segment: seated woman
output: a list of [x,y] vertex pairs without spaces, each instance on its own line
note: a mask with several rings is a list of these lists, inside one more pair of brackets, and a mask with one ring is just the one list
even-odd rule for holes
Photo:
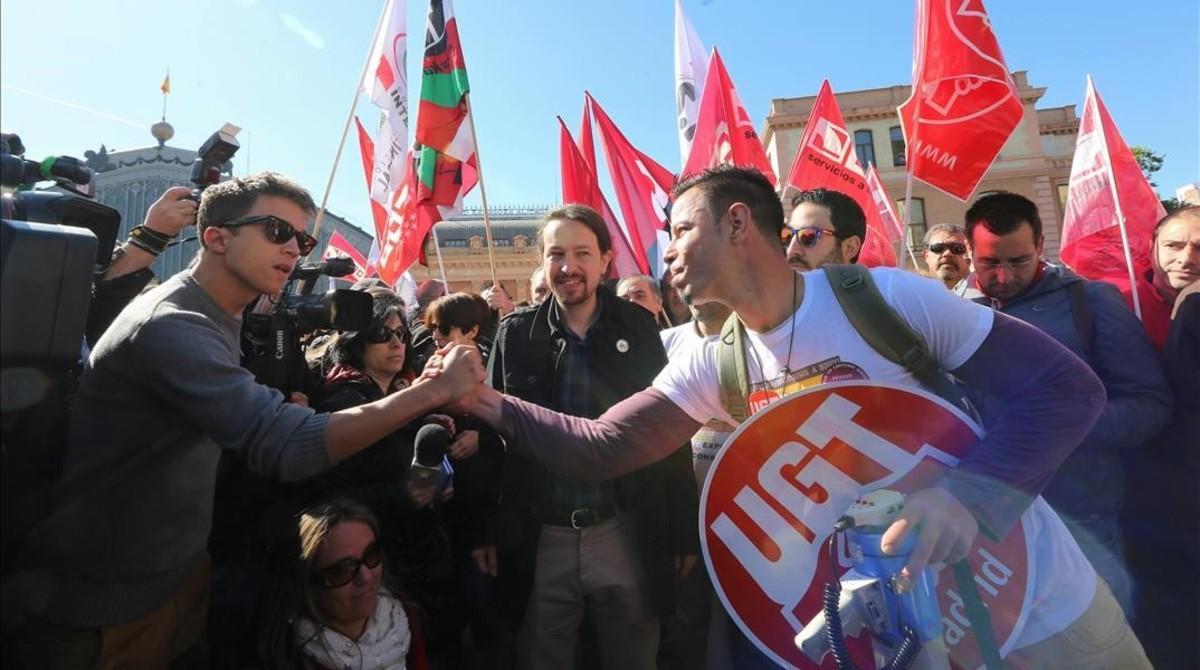
[[271,606],[266,613],[259,651],[264,667],[340,670],[344,668],[422,670],[428,667],[423,641],[411,612],[388,579],[380,543],[379,524],[368,508],[348,498],[336,498],[304,510],[299,516],[295,536],[290,539],[289,567],[280,571]]

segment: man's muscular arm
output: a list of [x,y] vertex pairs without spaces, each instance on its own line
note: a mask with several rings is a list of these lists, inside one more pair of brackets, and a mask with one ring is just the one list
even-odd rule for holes
[[623,475],[667,457],[700,428],[699,424],[662,393],[652,388],[641,391],[615,405],[595,420],[569,416],[501,394],[490,387],[479,387],[468,410],[509,439],[509,444],[561,475],[581,480],[607,480]]

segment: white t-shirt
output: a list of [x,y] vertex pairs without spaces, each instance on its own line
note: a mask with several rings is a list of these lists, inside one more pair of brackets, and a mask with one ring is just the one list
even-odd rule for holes
[[[710,419],[693,436],[691,440],[694,473],[699,491],[703,489],[710,468],[720,450],[733,432],[734,426],[719,419]],[[701,336],[697,331],[693,321],[659,332],[669,360],[688,357],[690,349],[707,340],[715,340],[717,336]]]
[[[793,317],[767,333],[746,330],[747,364],[751,385],[750,408],[754,413],[777,398],[821,383],[859,379],[917,386],[918,382],[906,368],[884,358],[861,337],[842,310],[823,271],[804,272],[804,297]],[[1039,496],[1023,517],[1029,542],[1035,549],[1030,571],[1034,599],[1028,620],[1018,623],[1013,645],[1002,647],[1002,652],[1029,646],[1063,630],[1082,615],[1094,596],[1096,574],[1059,518]],[[960,298],[937,281],[891,268],[874,268],[870,272],[885,301],[923,338],[931,354],[943,370],[956,370],[972,356],[992,329],[993,310]],[[718,338],[709,338],[690,346],[685,355],[673,356],[652,384],[697,422],[706,423],[714,418],[734,424],[720,402]]]

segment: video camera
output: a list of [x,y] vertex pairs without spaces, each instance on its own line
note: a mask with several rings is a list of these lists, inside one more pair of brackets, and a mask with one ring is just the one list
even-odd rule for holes
[[[0,139],[0,184],[5,192],[0,201],[2,236],[0,243],[0,290],[4,307],[0,323],[5,409],[11,409],[13,376],[8,371],[16,369],[64,370],[78,361],[91,297],[94,269],[109,264],[120,225],[120,212],[91,200],[93,171],[72,157],[51,157],[39,162],[24,158],[25,147],[16,134],[1,134]],[[64,191],[31,191],[37,182],[53,180]]]
[[335,289],[323,294],[311,294],[316,280],[319,276],[342,277],[351,274],[355,268],[353,260],[346,258],[333,258],[317,264],[301,264],[294,269],[278,300],[266,312],[255,312],[253,305],[243,317],[242,342],[243,366],[253,372],[257,381],[282,391],[286,397],[297,390],[309,394],[308,371],[304,356],[303,337],[318,330],[363,331],[371,325],[374,298],[368,293],[345,289]]

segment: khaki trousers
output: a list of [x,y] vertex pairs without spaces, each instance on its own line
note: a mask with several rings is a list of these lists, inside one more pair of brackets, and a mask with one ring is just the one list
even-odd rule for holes
[[75,629],[37,620],[30,623],[8,643],[13,645],[18,666],[24,668],[109,670],[128,669],[202,668],[208,666],[204,635],[210,588],[210,566],[207,559],[168,601],[149,614],[132,622],[92,629]]
[[1151,665],[1138,639],[1132,630],[1111,590],[1103,580],[1099,578],[1094,599],[1083,615],[1063,631],[1045,640],[1014,651],[1004,660],[1009,668],[1080,670],[1152,670]]
[[631,519],[619,517],[581,529],[543,525],[537,553],[534,583],[518,639],[518,666],[524,670],[568,670],[574,667],[580,627],[586,614],[595,627],[602,668],[606,670],[654,670],[659,640],[659,622],[650,605],[643,569],[638,555],[634,523]]

